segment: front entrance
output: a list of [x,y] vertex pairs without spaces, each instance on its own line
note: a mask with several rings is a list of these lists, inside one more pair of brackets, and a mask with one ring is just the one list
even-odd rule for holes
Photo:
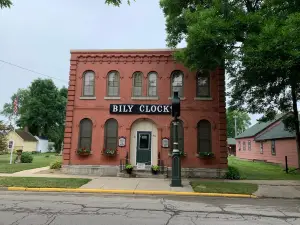
[[137,131],[137,148],[136,163],[144,163],[147,165],[151,165],[151,140],[152,132],[146,131]]

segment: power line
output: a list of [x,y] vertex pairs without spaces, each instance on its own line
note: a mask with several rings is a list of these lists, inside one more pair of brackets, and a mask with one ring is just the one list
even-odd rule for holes
[[54,77],[47,75],[46,75],[42,73],[37,72],[33,70],[25,68],[21,66],[5,61],[0,59],[0,62],[2,62],[9,65],[25,70],[30,72],[44,76],[50,78],[54,79],[59,80],[65,83],[69,83],[67,81]]

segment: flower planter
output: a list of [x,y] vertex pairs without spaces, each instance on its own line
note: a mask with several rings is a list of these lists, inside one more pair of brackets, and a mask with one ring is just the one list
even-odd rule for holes
[[103,150],[103,154],[109,157],[113,157],[117,154],[117,150]]
[[132,174],[133,168],[129,168],[131,169],[126,169],[126,171],[128,174]]
[[82,156],[87,156],[91,154],[90,152],[85,152],[83,153],[77,153],[77,155]]
[[159,172],[159,170],[155,170],[151,169],[152,174],[157,175]]

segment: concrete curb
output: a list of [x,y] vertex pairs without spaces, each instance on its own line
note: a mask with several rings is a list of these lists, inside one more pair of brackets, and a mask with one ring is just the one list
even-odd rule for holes
[[61,192],[82,193],[100,193],[121,194],[130,194],[151,195],[165,195],[186,196],[197,196],[216,197],[220,197],[241,198],[256,198],[258,197],[254,195],[242,194],[233,194],[211,193],[207,193],[185,192],[164,191],[146,190],[116,190],[94,189],[82,189],[76,188],[78,189],[64,188],[37,188],[15,187],[7,187],[9,188],[4,188],[8,191],[19,191],[40,192]]

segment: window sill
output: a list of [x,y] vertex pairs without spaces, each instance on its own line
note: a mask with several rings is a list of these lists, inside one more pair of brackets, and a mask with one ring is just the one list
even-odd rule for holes
[[199,101],[210,101],[214,99],[211,97],[195,97],[194,100]]
[[120,97],[111,97],[107,96],[103,98],[106,100],[119,100],[122,98]]
[[132,100],[159,100],[159,97],[131,97]]
[[[187,99],[184,97],[180,97],[181,102],[182,101]],[[172,97],[167,98],[170,100],[172,100]]]
[[82,96],[81,95],[80,100],[96,100],[96,97],[94,96],[89,96],[91,97],[87,96]]

